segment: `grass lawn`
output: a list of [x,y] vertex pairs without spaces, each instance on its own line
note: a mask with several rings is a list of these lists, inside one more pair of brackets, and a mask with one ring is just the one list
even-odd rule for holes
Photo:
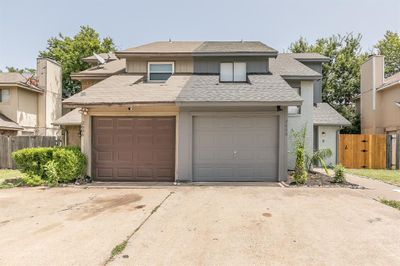
[[19,170],[1,169],[0,170],[0,184],[5,180],[7,179],[20,178],[23,176]]
[[378,180],[389,183],[395,185],[400,186],[400,170],[395,170],[375,169],[346,169],[346,172],[352,174],[366,177]]
[[388,205],[389,206],[397,209],[400,210],[400,201],[393,200],[381,199],[379,201],[384,204]]

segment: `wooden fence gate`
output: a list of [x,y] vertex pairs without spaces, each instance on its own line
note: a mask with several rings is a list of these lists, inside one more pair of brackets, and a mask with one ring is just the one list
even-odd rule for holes
[[50,147],[57,146],[61,144],[61,140],[59,137],[49,136],[0,136],[0,168],[8,168],[15,169],[15,162],[12,160],[11,155],[12,152],[20,149],[32,147]]
[[383,169],[387,168],[387,136],[382,134],[383,135],[355,134],[341,134],[339,137],[339,162],[347,168],[356,168]]

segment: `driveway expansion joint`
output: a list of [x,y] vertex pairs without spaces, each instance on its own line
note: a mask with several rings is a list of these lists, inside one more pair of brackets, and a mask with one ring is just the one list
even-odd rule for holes
[[[120,243],[123,243],[125,248],[127,244],[130,240],[141,228],[150,218],[153,214],[157,212],[157,211],[171,195],[175,193],[176,192],[171,191],[157,206],[155,206],[148,216],[144,219],[134,231],[123,241]],[[111,254],[109,258],[107,259],[103,265],[106,265],[114,259],[118,254]],[[123,252],[123,248],[122,250],[118,253],[122,253]],[[117,244],[120,245],[122,244]]]

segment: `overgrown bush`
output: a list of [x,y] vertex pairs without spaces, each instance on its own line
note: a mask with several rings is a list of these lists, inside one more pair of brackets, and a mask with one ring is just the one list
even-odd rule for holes
[[293,177],[296,184],[304,184],[307,182],[308,174],[306,170],[305,163],[305,143],[306,127],[305,127],[300,130],[299,132],[292,130],[291,135],[293,139],[294,148],[294,152],[296,159],[295,164],[294,175]]
[[44,182],[41,178],[40,176],[33,174],[24,173],[22,177],[22,181],[25,185],[30,186],[38,186],[43,184]]
[[[30,148],[19,150],[13,153],[12,156],[16,163],[18,169],[19,169],[25,174],[23,180],[28,185],[39,185],[44,183],[50,185],[56,185],[59,183],[64,183],[71,182],[77,179],[85,177],[86,165],[86,158],[79,148],[75,147],[55,147],[53,148]],[[40,178],[42,182],[38,182]]]
[[335,166],[334,170],[335,174],[334,177],[334,182],[339,183],[344,183],[346,181],[345,178],[345,173],[344,175],[345,169],[343,165],[339,164]]

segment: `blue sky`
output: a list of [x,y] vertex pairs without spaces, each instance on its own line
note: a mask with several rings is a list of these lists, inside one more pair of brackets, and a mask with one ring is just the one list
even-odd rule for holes
[[381,39],[386,30],[390,30],[400,32],[400,0],[278,0],[272,1],[250,0],[230,0],[226,1],[210,0],[191,1],[191,0],[115,1],[38,0],[34,1],[22,0],[17,1],[3,0],[0,7],[0,69],[4,70],[5,66],[26,67],[34,68],[38,51],[45,49],[47,39],[61,32],[65,35],[74,35],[79,29],[79,25],[89,25],[97,30],[102,37],[109,36],[113,38],[119,50],[157,40],[237,40],[260,40],[280,51],[287,49],[290,43],[303,36],[309,41],[339,33],[355,32],[363,35],[362,46],[365,51],[372,49],[377,40]]

